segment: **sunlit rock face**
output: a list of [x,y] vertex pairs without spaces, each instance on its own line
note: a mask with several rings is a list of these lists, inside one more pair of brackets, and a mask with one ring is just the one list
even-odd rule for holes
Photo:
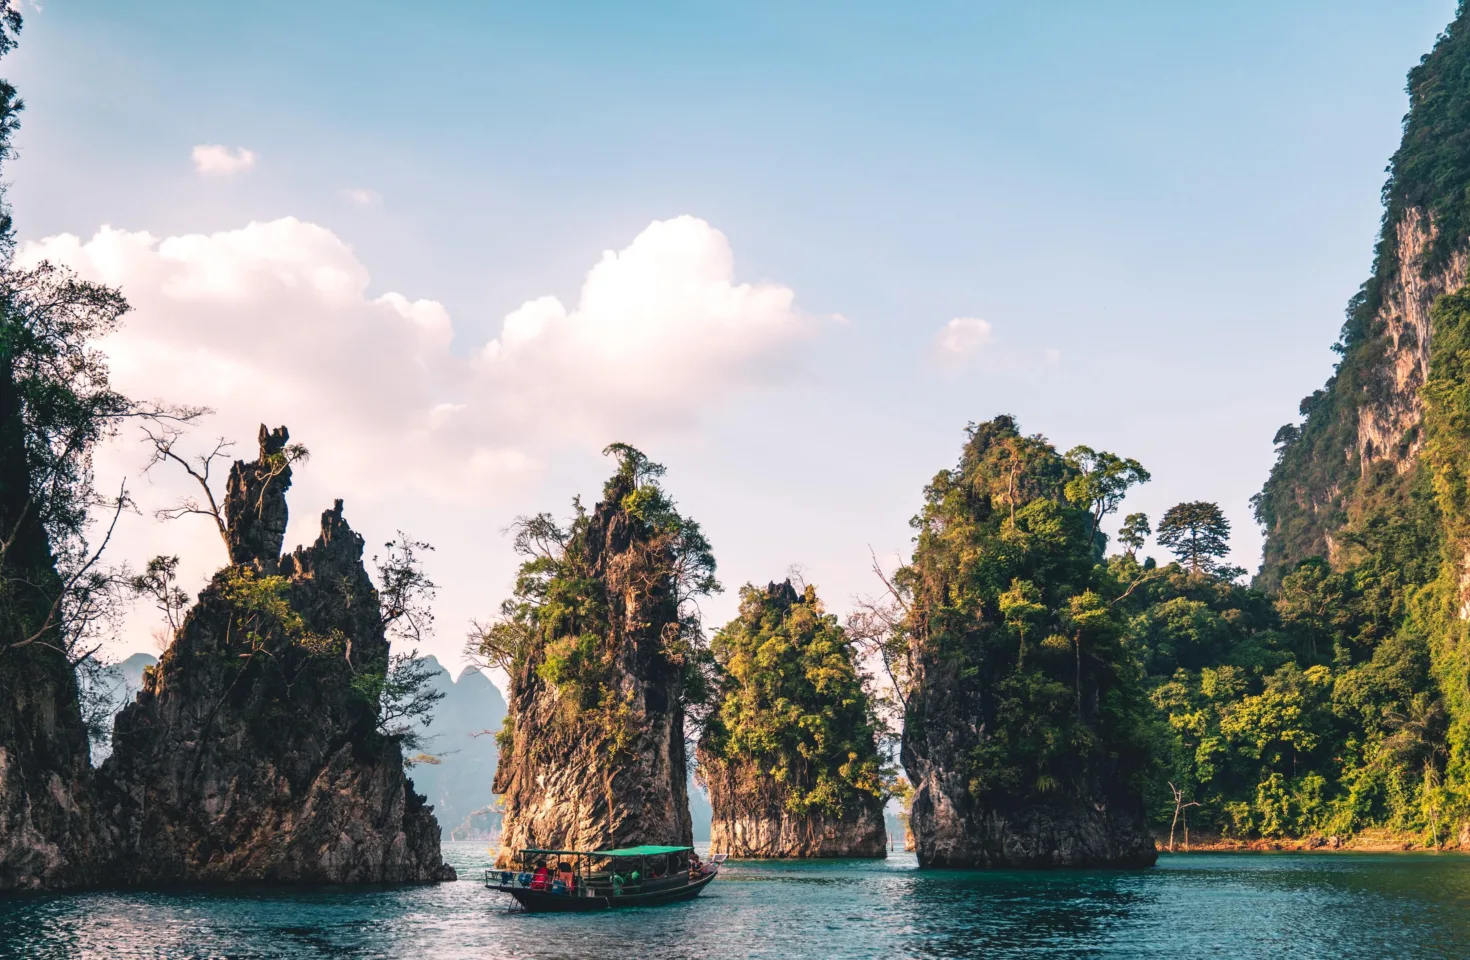
[[287,431],[261,429],[259,459],[234,465],[225,502],[231,564],[215,575],[136,698],[116,719],[113,752],[101,769],[100,813],[118,853],[108,879],[121,885],[202,882],[370,883],[453,879],[453,871],[441,862],[438,822],[406,776],[399,743],[379,733],[372,678],[387,669],[388,651],[377,594],[362,562],[363,540],[344,520],[341,501],[322,515],[320,535],[313,544],[281,557],[291,467],[284,456]]
[[602,674],[587,703],[570,703],[568,690],[547,679],[545,644],[534,649],[511,676],[510,709],[494,786],[503,801],[504,821],[498,862],[508,865],[517,850],[528,848],[594,850],[649,843],[683,845],[693,842],[687,787],[682,667],[669,650],[669,638],[679,630],[679,610],[669,557],[622,504],[633,488],[616,477],[590,516],[575,548],[584,552],[587,589],[604,613],[600,633],[586,635]]
[[703,780],[709,790],[713,812],[710,849],[740,859],[871,858],[887,856],[887,833],[880,800],[875,799],[839,818],[818,813],[791,814],[767,788],[771,780],[760,771],[707,770],[701,766]]

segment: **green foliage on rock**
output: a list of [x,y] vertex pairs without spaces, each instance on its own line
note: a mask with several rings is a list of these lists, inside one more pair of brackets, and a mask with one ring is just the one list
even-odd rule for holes
[[[963,755],[954,762],[976,800],[1013,807],[1063,798],[1093,798],[1102,784],[1138,795],[1147,781],[1149,712],[1136,662],[1126,649],[1124,623],[1112,601],[1125,590],[1100,562],[1103,538],[1096,528],[1101,515],[1116,507],[1127,484],[1148,476],[1135,462],[1092,451],[1085,457],[1060,455],[1042,436],[1023,436],[1010,417],[972,425],[958,467],[939,473],[926,489],[924,511],[912,522],[918,534],[912,560],[895,578],[909,605],[908,631],[922,684],[910,697],[905,726],[906,766],[913,749],[928,750],[947,735],[940,727],[960,726]],[[1102,494],[1090,493],[1089,466],[1104,461],[1124,465],[1122,488]]]
[[[712,549],[697,523],[683,516],[658,482],[666,469],[627,444],[612,444],[604,452],[617,460],[617,470],[605,485],[598,513],[590,513],[575,499],[573,517],[564,524],[547,513],[519,519],[515,526],[515,551],[525,558],[518,571],[514,595],[502,604],[500,617],[488,625],[478,625],[470,643],[473,654],[516,675],[527,665],[540,680],[558,689],[568,721],[588,712],[601,713],[609,729],[617,730],[628,717],[616,669],[626,650],[627,613],[639,620],[649,609],[627,610],[626,605],[658,606],[667,623],[657,641],[657,654],[681,674],[680,686],[691,703],[707,700],[708,651],[703,644],[698,610],[690,601],[719,590]],[[626,545],[613,570],[605,564],[608,536]],[[623,596],[624,588],[633,588],[637,596]]]
[[701,770],[716,763],[741,769],[768,786],[790,813],[800,816],[814,811],[837,819],[889,794],[878,748],[879,720],[845,632],[834,616],[826,613],[810,584],[799,595],[788,581],[762,588],[749,584],[742,589],[739,615],[714,635],[710,648],[720,668],[717,702],[700,743]]

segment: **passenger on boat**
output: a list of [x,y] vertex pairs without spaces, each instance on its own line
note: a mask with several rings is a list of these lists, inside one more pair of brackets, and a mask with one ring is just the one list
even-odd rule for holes
[[536,870],[533,877],[530,889],[535,890],[542,891],[546,891],[549,885],[551,876],[545,860],[537,860],[536,866]]
[[696,879],[702,874],[703,866],[697,853],[691,852],[689,870],[689,876],[691,881]]
[[557,872],[557,879],[563,883],[568,893],[573,892],[575,884],[574,873],[570,863],[563,861],[558,863]]

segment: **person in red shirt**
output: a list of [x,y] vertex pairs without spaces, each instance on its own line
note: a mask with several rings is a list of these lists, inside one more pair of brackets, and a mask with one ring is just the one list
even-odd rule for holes
[[537,861],[535,871],[530,888],[532,890],[543,891],[548,889],[551,876],[550,872],[547,867],[545,859]]

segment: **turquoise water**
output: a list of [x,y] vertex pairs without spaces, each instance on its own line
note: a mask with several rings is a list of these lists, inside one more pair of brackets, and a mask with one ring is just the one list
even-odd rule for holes
[[703,897],[688,904],[594,915],[531,915],[509,911],[509,901],[475,882],[488,861],[482,843],[446,844],[446,854],[465,880],[432,887],[308,891],[270,889],[244,892],[114,893],[0,899],[0,957],[249,958],[405,957],[416,958],[578,957],[593,960],[757,957],[784,960],[845,957],[1248,958],[1470,958],[1470,858],[1457,855],[1205,854],[1164,856],[1156,869],[1136,872],[919,872],[911,854],[871,863],[731,864]]

